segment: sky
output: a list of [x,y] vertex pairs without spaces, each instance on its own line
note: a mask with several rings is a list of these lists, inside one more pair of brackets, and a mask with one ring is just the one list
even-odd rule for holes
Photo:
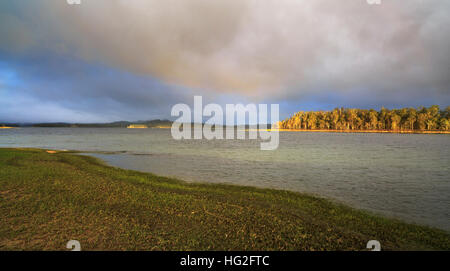
[[285,118],[299,110],[330,110],[336,107],[369,108],[393,108],[427,106],[435,104],[446,107],[450,102],[450,0],[382,0],[381,5],[369,5],[366,0],[97,0],[82,0],[81,5],[69,5],[63,0],[1,0],[0,5],[0,122],[105,122],[123,120],[169,119],[172,106],[178,103],[193,104],[194,94],[203,96],[204,103],[232,104],[265,103],[280,103],[280,117]]

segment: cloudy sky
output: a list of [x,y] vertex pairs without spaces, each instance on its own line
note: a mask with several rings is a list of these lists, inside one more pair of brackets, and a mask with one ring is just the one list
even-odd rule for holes
[[382,105],[389,108],[437,104],[443,107],[450,104],[450,0],[382,0],[382,5],[368,5],[365,0],[83,0],[81,5],[68,5],[65,0],[1,0],[0,5],[0,122],[48,122],[52,121],[91,122],[169,118],[172,105],[180,102],[192,104],[194,95],[203,95],[205,103],[279,103],[282,118],[298,110],[327,110],[338,106],[379,109]]

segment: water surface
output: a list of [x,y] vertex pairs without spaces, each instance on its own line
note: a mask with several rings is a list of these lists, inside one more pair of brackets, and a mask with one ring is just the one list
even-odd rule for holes
[[91,154],[115,166],[179,178],[188,181],[236,184],[290,190],[315,194],[348,204],[355,207],[416,223],[430,225],[450,231],[450,135],[404,134],[357,134],[290,132],[280,132],[280,148],[275,151],[260,151],[260,142],[253,140],[173,140],[168,129],[78,128],[22,128],[0,130],[0,147],[30,147],[54,149],[69,149],[90,152],[114,152],[114,154],[95,153]]

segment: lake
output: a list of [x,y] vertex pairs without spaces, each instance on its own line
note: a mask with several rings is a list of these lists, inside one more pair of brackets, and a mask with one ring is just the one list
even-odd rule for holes
[[188,181],[235,184],[298,191],[325,197],[358,208],[416,223],[433,226],[450,231],[450,135],[404,134],[325,133],[301,132],[280,132],[280,147],[274,151],[261,151],[259,140],[173,140],[169,129],[82,128],[21,128],[0,130],[0,147],[28,147],[52,149],[67,149],[88,152],[114,166],[174,177]]

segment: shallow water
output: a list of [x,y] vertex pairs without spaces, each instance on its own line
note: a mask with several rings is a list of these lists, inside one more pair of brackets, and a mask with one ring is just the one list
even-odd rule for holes
[[402,134],[356,134],[289,132],[280,132],[280,145],[277,151],[261,151],[257,140],[173,140],[168,129],[77,128],[23,128],[0,130],[0,147],[30,147],[54,149],[69,149],[90,152],[116,152],[112,154],[91,154],[114,166],[150,172],[160,175],[176,177],[188,181],[227,183],[282,189],[311,193],[333,199],[355,207],[402,219],[406,221],[429,225],[450,231],[450,135]]

